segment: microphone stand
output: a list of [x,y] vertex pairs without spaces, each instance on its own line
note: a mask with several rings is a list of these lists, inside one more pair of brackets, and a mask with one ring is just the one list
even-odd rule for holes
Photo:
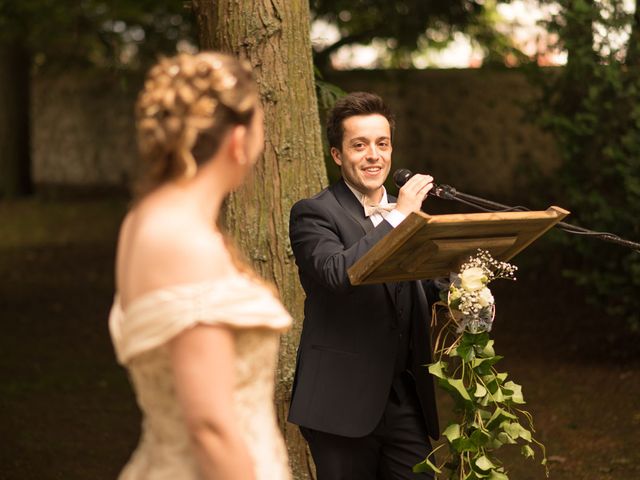
[[[522,206],[512,207],[465,193],[459,192],[453,187],[448,185],[435,185],[428,195],[447,200],[453,200],[486,212],[529,211],[531,210]],[[605,241],[629,248],[640,254],[640,243],[624,239],[614,234],[606,232],[598,232],[577,226],[564,222],[559,222],[554,226],[570,234],[591,236],[599,239]]]

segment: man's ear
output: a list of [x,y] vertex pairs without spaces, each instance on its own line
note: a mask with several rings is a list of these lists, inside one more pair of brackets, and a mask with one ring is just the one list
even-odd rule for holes
[[331,155],[334,161],[338,166],[342,166],[341,151],[335,147],[331,147],[330,152]]

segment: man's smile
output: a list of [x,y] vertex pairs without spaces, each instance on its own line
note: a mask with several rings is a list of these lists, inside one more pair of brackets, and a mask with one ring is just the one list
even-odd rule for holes
[[374,176],[378,174],[382,171],[382,167],[380,166],[370,166],[372,167],[367,167],[363,169],[365,173],[369,175]]

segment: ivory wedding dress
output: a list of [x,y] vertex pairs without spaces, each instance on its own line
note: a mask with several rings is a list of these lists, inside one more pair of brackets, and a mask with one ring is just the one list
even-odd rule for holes
[[274,378],[278,352],[279,332],[290,326],[291,318],[280,303],[267,288],[240,274],[217,281],[173,286],[153,291],[135,300],[123,311],[116,296],[110,315],[109,326],[118,359],[128,370],[143,417],[142,430],[139,444],[120,476],[120,480],[188,480],[200,478],[197,464],[176,395],[168,353],[167,342],[184,330],[198,324],[223,325],[233,330],[236,350],[234,401],[237,425],[243,435],[253,461],[257,480],[290,480],[286,450],[276,419],[274,404]]

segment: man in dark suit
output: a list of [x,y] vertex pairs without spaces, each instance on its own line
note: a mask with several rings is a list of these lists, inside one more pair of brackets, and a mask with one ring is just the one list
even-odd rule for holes
[[346,271],[351,266],[410,213],[419,210],[433,184],[431,175],[414,175],[400,190],[396,204],[391,204],[383,185],[390,171],[392,146],[393,117],[381,98],[373,94],[358,92],[340,99],[328,116],[327,133],[333,159],[340,166],[342,179],[313,197],[299,201],[291,208],[290,237],[302,285],[306,293],[304,322],[298,353],[289,421],[299,425],[315,461],[319,480],[353,480],[431,478],[428,474],[414,475],[410,469],[430,452],[429,435],[436,440],[439,430],[432,380],[425,366],[432,361],[429,333],[430,314],[425,287],[432,298],[438,295],[431,282],[405,282],[358,286],[351,285]]

